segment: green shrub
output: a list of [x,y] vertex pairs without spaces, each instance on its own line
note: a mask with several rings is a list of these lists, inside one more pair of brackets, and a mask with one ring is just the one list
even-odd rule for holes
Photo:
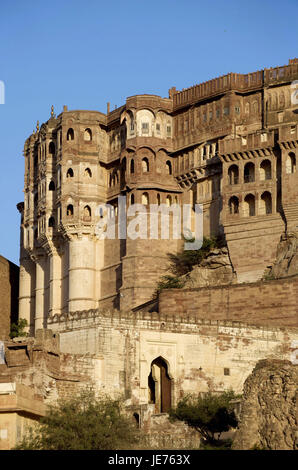
[[223,242],[221,239],[214,237],[208,238],[204,236],[202,246],[199,250],[183,250],[177,254],[168,254],[170,261],[170,269],[172,273],[176,276],[180,276],[186,274],[192,270],[193,266],[197,265],[208,255],[211,250],[215,248],[219,248],[223,246]]
[[171,276],[172,275],[167,275],[162,277],[160,282],[158,283],[157,290],[158,292],[164,289],[181,288],[184,286],[184,281],[183,281],[177,277]]
[[[203,396],[198,396],[188,395],[179,401],[175,409],[171,409],[169,414],[172,421],[179,420],[183,421],[200,433],[206,444],[216,445],[219,441],[221,433],[236,427],[238,423],[235,414],[233,410],[231,401],[238,397],[231,390],[218,394],[213,394],[209,392]],[[217,439],[214,435],[218,434]]]
[[68,400],[60,400],[57,404],[49,406],[46,416],[41,419],[39,424],[34,428],[29,429],[27,434],[20,443],[16,446],[15,450],[107,450],[128,449],[139,442],[140,434],[134,423],[124,414],[122,400],[114,400],[106,396],[100,398],[96,398],[94,392],[89,390],[84,390],[78,395]]
[[28,323],[26,319],[24,319],[20,318],[17,323],[13,323],[11,324],[10,337],[11,339],[20,336],[27,336],[27,334],[25,331],[25,329],[28,325]]

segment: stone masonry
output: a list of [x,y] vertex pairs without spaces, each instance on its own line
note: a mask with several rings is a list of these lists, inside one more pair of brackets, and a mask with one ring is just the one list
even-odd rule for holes
[[[168,253],[176,253],[183,244],[171,234],[167,240],[160,237],[160,227],[156,237],[131,239],[117,229],[114,238],[101,239],[98,235],[98,225],[104,232],[105,225],[112,219],[116,227],[124,210],[117,197],[122,196],[127,209],[133,211],[136,204],[142,204],[140,225],[146,225],[149,205],[165,206],[172,215],[175,207],[182,208],[188,203],[193,210],[200,203],[203,213],[203,232],[205,236],[220,235],[225,239],[233,274],[237,283],[258,281],[275,261],[277,245],[281,237],[296,231],[298,223],[298,173],[296,169],[298,130],[297,106],[293,84],[298,78],[298,60],[293,58],[287,66],[245,74],[232,73],[181,91],[171,88],[168,99],[153,95],[129,96],[123,106],[111,111],[109,105],[106,114],[98,111],[70,110],[65,106],[62,113],[56,116],[52,108],[49,120],[41,125],[26,141],[24,148],[25,165],[24,202],[18,205],[21,215],[20,295],[19,300],[20,316],[29,320],[31,331],[47,326],[49,317],[97,308],[134,308],[151,299],[159,279],[168,269]],[[134,218],[133,213],[124,213],[128,224]],[[99,204],[109,204],[108,213]],[[150,234],[149,224],[144,234]]]
[[18,317],[18,302],[19,280],[19,268],[15,264],[0,256],[0,330],[0,341],[7,340],[9,336],[11,323],[17,321]]
[[[298,115],[292,84],[298,77],[298,59],[292,59],[287,66],[245,74],[232,73],[181,91],[171,88],[167,99],[152,95],[129,96],[122,107],[106,112],[64,109],[57,117],[51,109],[51,117],[26,140],[24,148],[25,165],[24,202],[17,204],[21,217],[19,316],[29,321],[29,337],[5,342],[5,364],[0,365],[0,383],[16,382],[31,387],[47,402],[71,395],[81,387],[92,386],[99,392],[124,396],[127,408],[142,427],[147,428],[150,422],[166,427],[163,415],[187,393],[221,392],[230,388],[241,394],[245,381],[258,361],[266,359],[290,361],[298,335],[297,306],[298,283],[295,268],[286,269],[287,247],[280,248],[279,242],[296,236],[298,223],[298,172],[296,168],[298,141]],[[147,212],[153,203],[158,210],[167,208],[171,228],[183,233],[185,224],[174,219],[176,211],[189,207],[193,231],[197,205],[201,206],[203,223],[202,235],[221,237],[223,248],[214,251],[188,275],[185,289],[166,289],[153,301],[158,281],[169,269],[169,253],[176,253],[183,248],[184,241],[172,233],[166,239],[160,222],[155,236],[148,237],[153,228]],[[281,260],[283,269],[282,278],[264,281]],[[125,230],[137,225],[143,236],[129,237]],[[292,242],[290,249],[294,267],[296,245]],[[98,236],[108,228],[109,237]],[[121,224],[124,209],[125,233]]]

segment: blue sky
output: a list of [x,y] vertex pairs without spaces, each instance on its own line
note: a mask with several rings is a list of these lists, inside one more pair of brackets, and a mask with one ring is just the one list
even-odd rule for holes
[[166,96],[171,85],[181,89],[230,72],[246,73],[261,69],[287,64],[289,58],[298,57],[298,0],[231,1],[216,0],[212,2],[189,0],[112,1],[90,0],[53,0],[49,2],[26,0],[1,1],[0,10],[0,78],[5,84],[5,104],[0,106],[0,205],[1,211],[0,254],[19,264],[19,229],[20,217],[15,205],[23,199],[23,175],[24,163],[22,154],[24,142],[35,127],[37,119],[42,123],[49,118],[52,103],[58,115],[65,103],[69,109],[93,109],[106,112],[106,102],[111,101],[111,109],[124,103],[127,96],[144,93]]

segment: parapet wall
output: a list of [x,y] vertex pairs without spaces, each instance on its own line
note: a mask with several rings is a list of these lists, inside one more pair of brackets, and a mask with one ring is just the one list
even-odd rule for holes
[[298,325],[298,308],[297,304],[298,286],[298,276],[294,276],[283,279],[267,281],[260,281],[256,283],[234,285],[209,288],[187,289],[172,289],[162,291],[159,298],[159,311],[161,315],[190,315],[197,318],[222,321],[223,320],[242,322],[257,325],[280,326],[293,327]]
[[174,91],[173,100],[174,109],[177,109],[183,106],[191,104],[200,99],[205,99],[232,90],[243,92],[253,91],[264,86],[273,85],[281,82],[285,82],[294,80],[296,76],[298,68],[297,58],[289,61],[289,65],[282,66],[258,71],[252,73],[244,74],[230,73],[224,76],[216,78],[180,91]]

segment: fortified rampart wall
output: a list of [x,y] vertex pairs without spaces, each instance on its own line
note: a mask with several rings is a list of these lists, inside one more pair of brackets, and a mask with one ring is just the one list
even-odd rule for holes
[[297,304],[298,286],[298,276],[293,276],[284,279],[265,281],[261,281],[254,283],[245,283],[236,285],[215,287],[211,288],[189,289],[175,289],[165,290],[161,292],[159,300],[159,310],[161,315],[191,316],[197,319],[205,319],[221,321],[229,321],[244,322],[249,324],[286,327],[298,327],[298,308]]

